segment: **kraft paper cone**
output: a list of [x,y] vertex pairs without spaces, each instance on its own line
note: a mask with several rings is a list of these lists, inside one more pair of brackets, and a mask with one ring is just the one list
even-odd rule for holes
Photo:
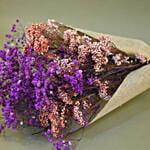
[[[142,67],[136,70],[129,73],[123,81],[117,90],[112,97],[104,107],[96,116],[91,122],[92,123],[101,118],[115,109],[119,107],[141,93],[150,88],[150,64],[147,65]],[[121,37],[117,36],[109,35],[112,41],[116,47],[120,50],[129,54],[143,54],[146,58],[150,59],[150,46],[148,45],[144,42],[140,40],[133,39]],[[82,29],[72,27],[68,26],[64,26],[65,30],[68,28],[71,28],[97,39],[102,35],[106,36],[106,34],[94,32]]]

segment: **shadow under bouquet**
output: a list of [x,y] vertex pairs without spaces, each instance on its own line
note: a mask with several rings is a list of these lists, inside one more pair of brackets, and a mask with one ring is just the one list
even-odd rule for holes
[[150,47],[141,41],[112,36],[79,29],[63,25],[53,20],[48,20],[48,23],[33,24],[29,27],[24,28],[20,24],[18,19],[15,24],[12,26],[11,33],[6,35],[7,40],[4,44],[4,48],[0,52],[0,106],[1,104],[0,132],[3,132],[5,128],[17,129],[29,126],[34,126],[39,128],[40,132],[46,135],[49,141],[58,150],[69,150],[74,149],[74,141],[67,136],[75,132],[79,129],[86,127],[90,124],[131,99],[132,98],[150,87],[150,51]]

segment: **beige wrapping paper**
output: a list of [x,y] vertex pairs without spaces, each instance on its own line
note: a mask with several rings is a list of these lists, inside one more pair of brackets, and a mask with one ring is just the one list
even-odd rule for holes
[[[128,74],[117,90],[109,101],[104,107],[91,122],[92,123],[101,118],[115,109],[119,107],[141,93],[150,88],[150,64],[133,71]],[[127,53],[134,54],[139,54],[137,53],[143,54],[146,58],[150,59],[150,46],[148,45],[144,42],[140,40],[133,39],[110,35],[112,41],[118,49]],[[77,30],[90,36],[98,39],[102,34],[103,33],[99,33],[81,29],[70,27]],[[104,34],[103,34],[104,36],[106,35]]]

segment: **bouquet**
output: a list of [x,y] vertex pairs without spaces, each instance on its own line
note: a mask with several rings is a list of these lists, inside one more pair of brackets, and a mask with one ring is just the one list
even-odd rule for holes
[[67,137],[79,129],[86,127],[90,124],[126,102],[132,98],[150,87],[150,48],[144,42],[136,40],[122,38],[109,35],[102,35],[102,34],[66,26],[53,20],[48,20],[48,23],[33,24],[29,27],[24,28],[19,22],[19,20],[16,20],[16,24],[13,25],[10,33],[5,35],[7,40],[4,44],[3,48],[0,52],[0,103],[1,107],[0,128],[0,132],[3,132],[5,128],[17,129],[29,126],[34,126],[40,129],[38,133],[44,134],[57,150],[69,150],[74,149],[74,141]]

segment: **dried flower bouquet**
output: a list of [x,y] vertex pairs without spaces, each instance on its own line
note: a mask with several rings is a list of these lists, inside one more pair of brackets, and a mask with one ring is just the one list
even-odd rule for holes
[[[4,48],[0,51],[0,103],[2,112],[0,132],[7,128],[15,129],[27,126],[37,126],[47,137],[50,143],[53,143],[57,150],[68,150],[73,149],[73,142],[69,139],[65,140],[68,135],[96,120],[100,118],[109,112],[126,102],[133,97],[142,92],[150,87],[150,68],[149,64],[150,54],[150,48],[144,43],[140,41],[124,39],[118,37],[101,35],[97,33],[70,27],[58,23],[53,20],[48,20],[48,24],[43,23],[37,24],[32,24],[30,28],[20,29],[19,20],[16,20],[16,24],[12,25],[11,33],[6,35],[7,40],[4,44]],[[144,87],[136,87],[140,85]]]

